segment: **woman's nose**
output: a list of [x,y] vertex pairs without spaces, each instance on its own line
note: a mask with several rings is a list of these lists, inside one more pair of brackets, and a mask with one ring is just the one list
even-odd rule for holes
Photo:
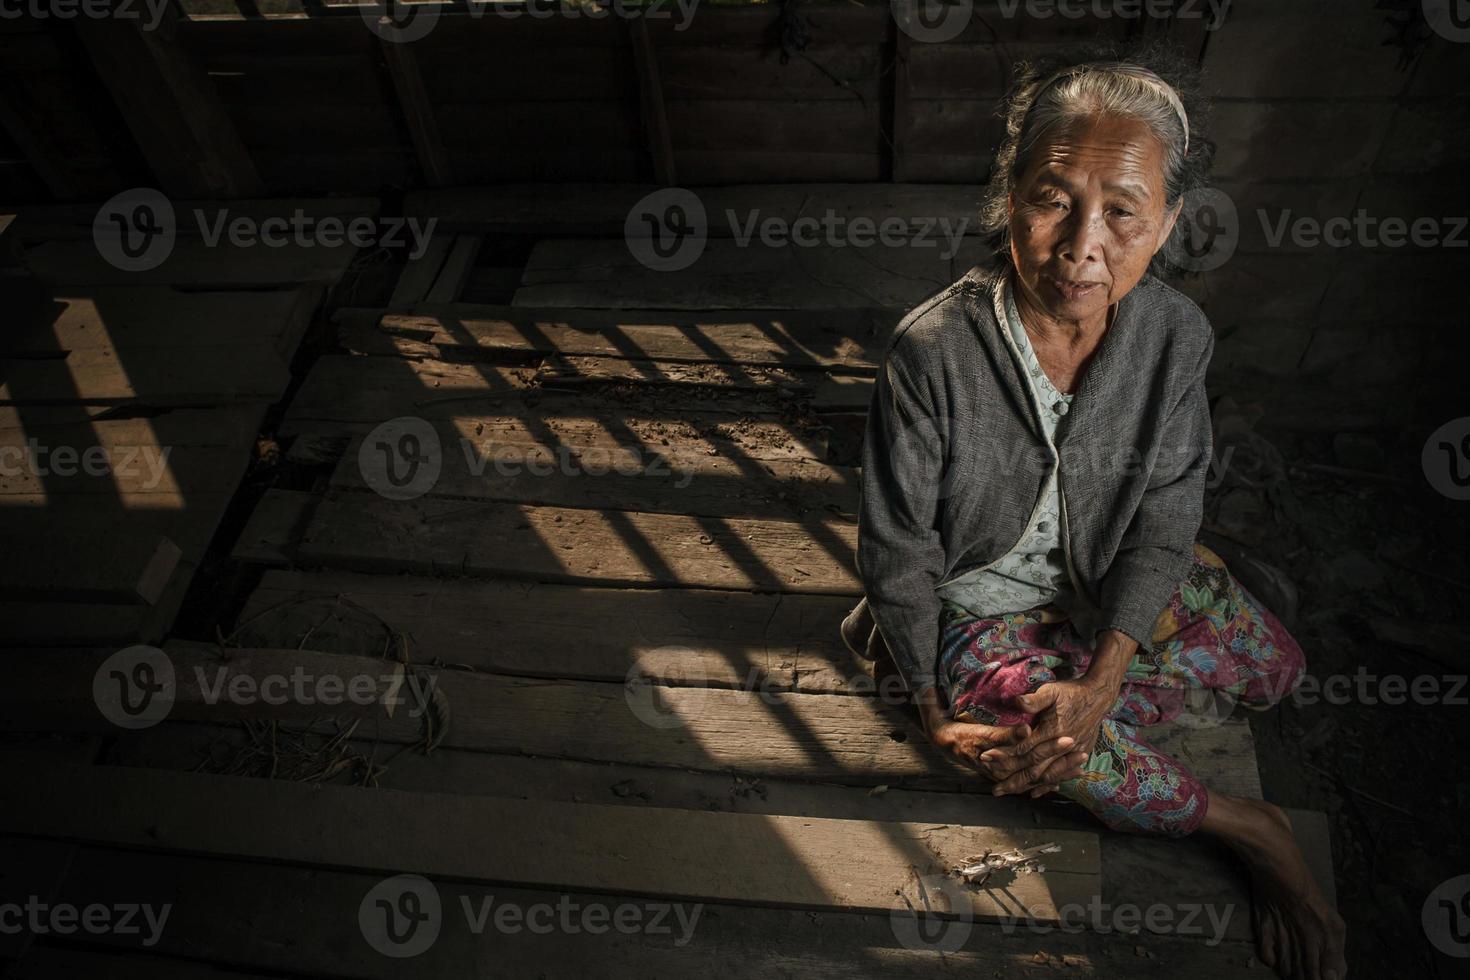
[[1104,227],[1101,213],[1078,209],[1071,212],[1063,226],[1059,250],[1061,257],[1080,265],[1089,259],[1100,259],[1102,238]]

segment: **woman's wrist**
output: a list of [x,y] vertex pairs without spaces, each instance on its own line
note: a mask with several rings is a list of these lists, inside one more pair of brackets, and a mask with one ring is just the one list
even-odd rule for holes
[[1096,637],[1093,656],[1083,680],[1102,692],[1111,695],[1117,694],[1125,680],[1128,667],[1139,646],[1137,642],[1127,635],[1117,630],[1110,629],[1099,632]]
[[936,731],[949,720],[946,707],[941,697],[937,686],[930,686],[920,690],[914,695],[924,732],[932,739]]

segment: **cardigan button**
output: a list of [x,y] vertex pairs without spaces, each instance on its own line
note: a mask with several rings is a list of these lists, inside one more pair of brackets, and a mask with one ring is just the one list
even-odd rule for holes
[[1069,410],[1069,405],[1066,401],[1058,400],[1052,407],[1056,415],[1065,415]]

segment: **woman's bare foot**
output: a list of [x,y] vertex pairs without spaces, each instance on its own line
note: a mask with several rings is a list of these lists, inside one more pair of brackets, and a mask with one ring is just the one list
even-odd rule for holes
[[1199,830],[1220,837],[1245,861],[1253,879],[1253,915],[1258,952],[1262,961],[1287,980],[1344,980],[1347,972],[1344,954],[1345,924],[1318,887],[1295,840],[1286,813],[1270,803],[1212,793],[1206,818]]

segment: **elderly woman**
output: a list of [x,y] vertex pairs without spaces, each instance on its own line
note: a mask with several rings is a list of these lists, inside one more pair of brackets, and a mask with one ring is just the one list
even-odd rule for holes
[[1142,728],[1178,717],[1192,695],[1213,693],[1260,708],[1292,689],[1303,669],[1302,652],[1279,621],[1237,582],[1218,557],[1196,542],[1212,445],[1205,379],[1215,337],[1196,305],[1149,273],[1163,265],[1185,192],[1202,185],[1212,147],[1190,128],[1188,72],[1119,61],[1091,61],[1046,71],[1024,70],[1008,101],[1007,137],[998,155],[983,216],[996,246],[997,270],[975,270],[910,313],[900,325],[878,379],[864,447],[858,563],[867,598],[843,626],[845,639],[859,647],[871,613],[871,646],[886,646],[918,705],[929,739],[952,759],[993,779],[996,794],[1060,792],[1115,830],[1170,836],[1210,834],[1232,846],[1253,873],[1259,955],[1284,977],[1339,980],[1345,976],[1342,921],[1317,888],[1279,807],[1210,790],[1183,763],[1150,747]]

